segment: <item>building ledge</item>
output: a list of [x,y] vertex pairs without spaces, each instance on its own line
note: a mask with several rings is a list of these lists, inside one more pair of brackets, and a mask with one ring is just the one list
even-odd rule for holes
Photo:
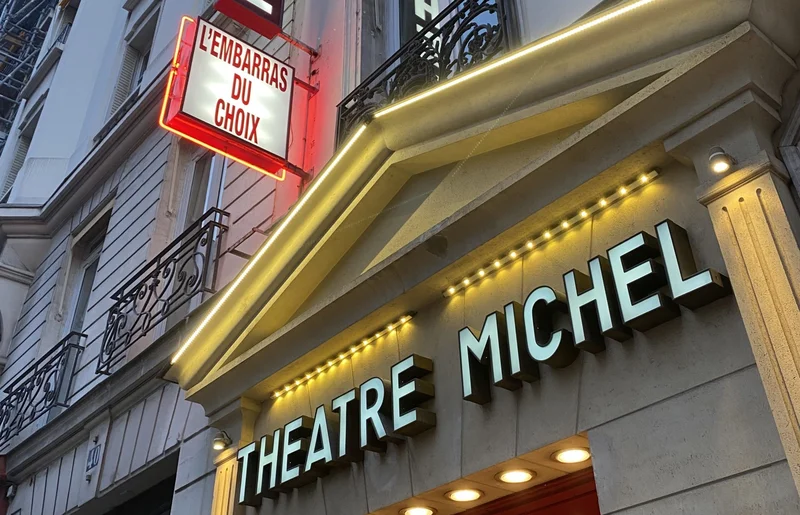
[[26,84],[20,92],[20,98],[28,100],[31,96],[42,83],[50,71],[59,61],[64,50],[64,44],[60,42],[56,42],[47,52],[44,58],[39,65],[34,71]]
[[73,212],[96,188],[129,154],[131,148],[139,143],[144,135],[158,128],[157,119],[164,88],[166,84],[167,70],[166,66],[142,92],[127,112],[106,133],[74,169],[66,177],[47,201],[42,205],[23,204],[0,204],[0,232],[12,238],[35,237],[49,237],[58,229],[66,218],[68,213]]
[[33,282],[34,274],[25,270],[2,263],[0,263],[0,279],[6,279],[28,286]]

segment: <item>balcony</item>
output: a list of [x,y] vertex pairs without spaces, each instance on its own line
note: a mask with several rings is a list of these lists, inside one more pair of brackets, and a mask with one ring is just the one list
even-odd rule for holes
[[516,47],[518,39],[513,10],[513,0],[453,0],[444,10],[348,95],[338,106],[337,144],[341,144],[355,127],[368,120],[374,112],[397,101],[426,89],[434,84],[451,78],[471,68],[491,60]]
[[67,399],[76,364],[83,349],[82,343],[87,335],[76,333],[70,333],[53,348],[26,370],[4,389],[5,397],[0,403],[0,447],[5,444],[54,408],[68,406]]
[[97,373],[110,374],[125,360],[129,349],[159,326],[164,329],[188,315],[191,309],[202,303],[204,294],[215,294],[216,272],[220,254],[219,237],[229,229],[222,222],[229,214],[214,208],[207,212],[111,296],[114,302],[109,312],[97,366]]

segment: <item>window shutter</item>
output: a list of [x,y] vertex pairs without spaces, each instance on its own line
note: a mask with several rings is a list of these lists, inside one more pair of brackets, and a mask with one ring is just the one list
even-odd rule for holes
[[138,52],[130,46],[126,46],[118,80],[114,93],[110,113],[112,115],[119,109],[131,93],[131,87],[136,69],[139,56]]
[[18,173],[24,164],[28,151],[30,143],[30,138],[21,135],[18,140],[13,162],[5,179],[2,190],[0,193],[0,198],[4,196],[12,188],[18,174]]

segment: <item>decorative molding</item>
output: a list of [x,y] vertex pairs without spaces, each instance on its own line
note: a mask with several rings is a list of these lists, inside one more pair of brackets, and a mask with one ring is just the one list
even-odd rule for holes
[[797,354],[800,349],[800,312],[797,292],[800,281],[800,251],[787,212],[797,209],[790,200],[787,205],[787,186],[777,173],[768,173],[773,164],[763,163],[751,167],[742,180],[707,197],[707,206],[736,297],[761,378],[796,487],[800,487],[800,420],[798,409],[800,405],[800,361]]
[[19,237],[51,237],[72,210],[77,209],[76,204],[82,204],[86,194],[94,193],[94,187],[116,170],[116,165],[124,161],[132,147],[139,145],[146,132],[157,128],[157,114],[166,81],[168,67],[165,66],[149,84],[143,87],[135,103],[105,135],[69,173],[44,204],[24,204],[0,205],[0,226],[5,233]]
[[34,274],[22,269],[2,263],[0,263],[0,279],[7,279],[27,286],[31,285],[34,279]]
[[800,181],[800,100],[799,100],[789,120],[785,126],[785,131],[779,145],[779,151],[785,163],[793,182],[796,186]]
[[756,179],[765,174],[771,173],[775,175],[783,182],[789,182],[789,174],[781,162],[764,150],[751,160],[741,165],[737,171],[731,172],[721,180],[711,183],[705,183],[697,188],[697,201],[706,206],[744,185]]

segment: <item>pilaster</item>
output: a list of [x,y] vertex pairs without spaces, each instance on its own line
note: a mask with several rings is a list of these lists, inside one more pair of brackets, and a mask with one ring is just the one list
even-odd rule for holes
[[217,472],[215,478],[211,515],[243,515],[247,514],[247,508],[237,503],[238,467],[237,453],[238,449],[254,440],[254,425],[261,408],[260,404],[247,398],[242,398],[212,416],[209,421],[210,425],[228,434],[233,443],[218,453],[214,460]]
[[[707,207],[737,300],[763,384],[796,486],[800,491],[800,307],[800,250],[797,239],[800,217],[789,188],[789,175],[782,163],[775,157],[771,137],[780,122],[777,112],[754,92],[748,91],[715,109],[665,141],[666,150],[680,160],[693,164],[702,184],[697,191],[698,201]],[[714,174],[709,168],[709,149],[720,146],[735,160],[731,170]]]

